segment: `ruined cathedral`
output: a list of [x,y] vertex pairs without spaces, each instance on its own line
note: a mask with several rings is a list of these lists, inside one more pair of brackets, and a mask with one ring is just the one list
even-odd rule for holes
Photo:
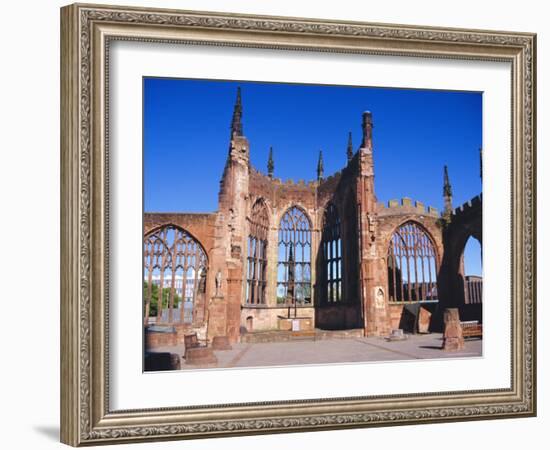
[[465,277],[463,266],[463,250],[470,235],[481,243],[481,195],[453,210],[452,189],[445,167],[443,193],[445,207],[443,212],[408,198],[378,203],[375,192],[373,154],[373,117],[370,112],[363,113],[361,145],[354,150],[350,133],[347,151],[347,164],[338,172],[325,177],[321,153],[317,168],[317,179],[309,182],[284,181],[274,177],[274,163],[271,151],[266,174],[251,166],[249,142],[243,132],[243,108],[239,88],[232,118],[227,158],[220,184],[218,210],[211,213],[160,212],[144,214],[144,326],[168,324],[177,330],[178,340],[191,331],[209,342],[219,335],[234,343],[265,332],[302,332],[348,330],[352,336],[385,336],[400,328],[410,332],[426,332],[438,328],[444,307],[460,308],[461,318],[481,320],[481,280]]

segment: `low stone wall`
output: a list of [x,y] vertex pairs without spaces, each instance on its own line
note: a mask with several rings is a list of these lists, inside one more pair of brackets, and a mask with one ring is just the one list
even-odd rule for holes
[[145,348],[148,349],[160,347],[165,346],[173,346],[177,345],[178,341],[178,336],[177,332],[174,327],[157,327],[155,328],[151,327],[149,328],[145,328]]
[[310,340],[314,341],[334,339],[351,339],[364,337],[364,328],[359,329],[341,330],[322,330],[316,329],[312,331],[301,332],[283,331],[269,331],[250,333],[241,336],[241,342],[246,343],[261,343],[284,342],[299,340]]
[[159,324],[157,327],[157,325],[146,327],[144,331],[145,337],[145,349],[169,346],[173,346],[184,343],[184,337],[189,334],[196,333],[199,340],[204,342],[206,339],[206,324],[196,327],[189,324],[183,324],[165,325]]
[[[242,306],[241,311],[241,335],[244,332],[249,332],[273,330],[279,329],[279,317],[288,317],[288,307],[265,308],[259,307],[250,307]],[[297,317],[304,317],[311,318],[313,324],[315,317],[315,311],[312,305],[311,307],[297,307]],[[290,318],[294,317],[295,310],[291,306],[290,311]]]
[[310,331],[314,329],[313,323],[313,319],[308,317],[293,317],[289,318],[285,317],[278,317],[278,329],[284,331]]

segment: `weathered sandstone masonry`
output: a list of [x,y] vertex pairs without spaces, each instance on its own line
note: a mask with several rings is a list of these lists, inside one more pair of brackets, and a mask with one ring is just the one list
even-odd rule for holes
[[[428,331],[432,316],[442,318],[443,307],[456,307],[464,314],[464,277],[461,258],[467,238],[472,235],[481,242],[481,196],[453,211],[447,169],[444,176],[444,213],[409,198],[380,203],[376,199],[372,114],[366,111],[362,117],[362,139],[359,148],[353,148],[350,133],[345,168],[330,176],[324,178],[322,154],[318,162],[318,178],[312,181],[284,181],[274,177],[275,161],[271,149],[266,175],[253,167],[250,161],[250,145],[243,132],[241,96],[239,91],[232,120],[227,158],[220,185],[217,211],[208,214],[170,213],[145,213],[144,232],[146,236],[167,225],[184,230],[205,252],[208,264],[203,273],[204,287],[195,287],[192,319],[189,323],[176,325],[179,341],[186,332],[194,331],[209,342],[218,337],[229,345],[239,341],[243,335],[260,331],[320,329],[331,330],[360,330],[366,336],[388,336],[392,329],[411,327],[416,331]],[[398,257],[401,250],[399,238],[418,241],[417,265],[406,268]]]

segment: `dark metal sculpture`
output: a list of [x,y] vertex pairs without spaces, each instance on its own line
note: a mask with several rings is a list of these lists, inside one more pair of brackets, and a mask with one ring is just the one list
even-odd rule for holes
[[349,162],[352,160],[354,152],[353,151],[352,134],[351,130],[348,135],[347,154],[347,161]]

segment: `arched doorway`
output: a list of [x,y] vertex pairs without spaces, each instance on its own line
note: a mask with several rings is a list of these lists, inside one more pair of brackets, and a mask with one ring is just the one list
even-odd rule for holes
[[[444,224],[443,235],[444,256],[438,276],[438,289],[440,297],[440,312],[437,325],[443,330],[443,311],[447,308],[459,308],[460,321],[474,321],[482,324],[483,319],[481,298],[482,290],[482,279],[477,277],[470,280],[476,284],[472,290],[478,292],[471,292],[472,301],[467,300],[468,285],[465,275],[469,275],[470,267],[464,268],[464,260],[468,267],[468,261],[477,260],[478,271],[481,271],[482,248],[482,199],[481,195],[474,198],[464,206],[455,210],[451,217],[450,222]],[[467,255],[475,254],[473,259]]]
[[472,236],[470,236],[467,241],[462,256],[462,264],[461,273],[464,279],[464,304],[478,304],[482,303],[483,278],[482,275],[482,251],[480,242]]

